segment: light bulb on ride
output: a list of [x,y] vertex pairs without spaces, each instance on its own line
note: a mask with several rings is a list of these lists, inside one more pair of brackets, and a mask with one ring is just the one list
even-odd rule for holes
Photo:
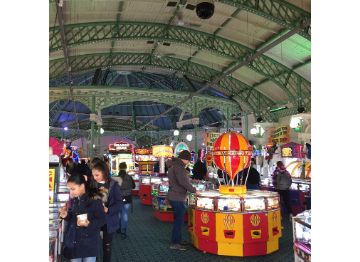
[[104,129],[101,128],[100,130],[100,134],[103,134],[104,133]]
[[178,136],[179,135],[179,131],[177,130],[174,131],[174,136]]

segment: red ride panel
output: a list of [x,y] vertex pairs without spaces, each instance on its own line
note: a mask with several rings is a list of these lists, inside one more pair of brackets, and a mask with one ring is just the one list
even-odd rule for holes
[[267,213],[255,213],[253,214],[243,214],[244,243],[265,242],[265,255],[266,253],[266,240],[267,242],[269,238],[268,235],[268,220],[266,214]]
[[140,202],[143,204],[152,205],[151,185],[140,185],[139,191],[140,197]]
[[251,256],[266,255],[267,253],[267,242],[259,242],[257,243],[244,243],[243,249],[244,251],[244,256]]
[[196,219],[196,237],[208,240],[215,241],[216,241],[216,228],[215,213],[206,211],[196,210],[195,221]]
[[199,250],[205,251],[209,253],[217,254],[218,252],[217,242],[216,241],[212,241],[201,238],[198,239],[199,246]]

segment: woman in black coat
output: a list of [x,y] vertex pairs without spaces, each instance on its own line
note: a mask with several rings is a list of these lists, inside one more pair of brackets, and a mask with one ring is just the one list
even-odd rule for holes
[[205,164],[201,162],[201,160],[202,159],[198,158],[193,168],[193,174],[194,174],[193,178],[199,180],[204,180],[207,173],[207,169]]
[[[101,199],[103,196],[97,188],[95,184],[91,184],[91,181],[86,182],[84,176],[79,174],[73,174],[68,180],[67,185],[70,190],[70,192],[74,197],[71,201],[72,210],[67,211],[63,210],[60,211],[60,216],[66,220],[69,224],[65,239],[64,257],[68,259],[72,262],[95,262],[96,258],[99,254],[100,234],[100,229],[106,222],[106,217]],[[87,220],[83,223],[77,220],[77,216],[82,214],[87,214]]]

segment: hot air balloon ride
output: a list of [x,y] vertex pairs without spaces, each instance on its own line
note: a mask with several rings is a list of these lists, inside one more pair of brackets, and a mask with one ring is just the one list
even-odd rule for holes
[[241,180],[239,184],[239,179],[235,179],[236,174],[248,167],[250,163],[252,154],[252,147],[246,138],[240,134],[233,132],[229,132],[224,134],[223,134],[215,141],[214,146],[212,153],[214,161],[218,168],[224,171],[229,175],[230,179],[229,181],[225,181],[227,185],[223,185],[219,187],[219,193],[227,194],[231,194],[246,193],[246,186],[241,184]]

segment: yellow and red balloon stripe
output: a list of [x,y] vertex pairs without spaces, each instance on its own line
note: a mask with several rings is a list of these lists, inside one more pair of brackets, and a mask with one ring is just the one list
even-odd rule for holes
[[[226,171],[229,175],[231,180],[233,180],[236,174],[244,168],[248,167],[250,163],[251,156],[242,156],[236,155],[228,156],[214,155],[214,161],[217,166],[222,170]],[[241,135],[237,133],[226,133],[222,135],[215,141],[213,151],[236,151],[247,150],[252,149],[248,141]]]

